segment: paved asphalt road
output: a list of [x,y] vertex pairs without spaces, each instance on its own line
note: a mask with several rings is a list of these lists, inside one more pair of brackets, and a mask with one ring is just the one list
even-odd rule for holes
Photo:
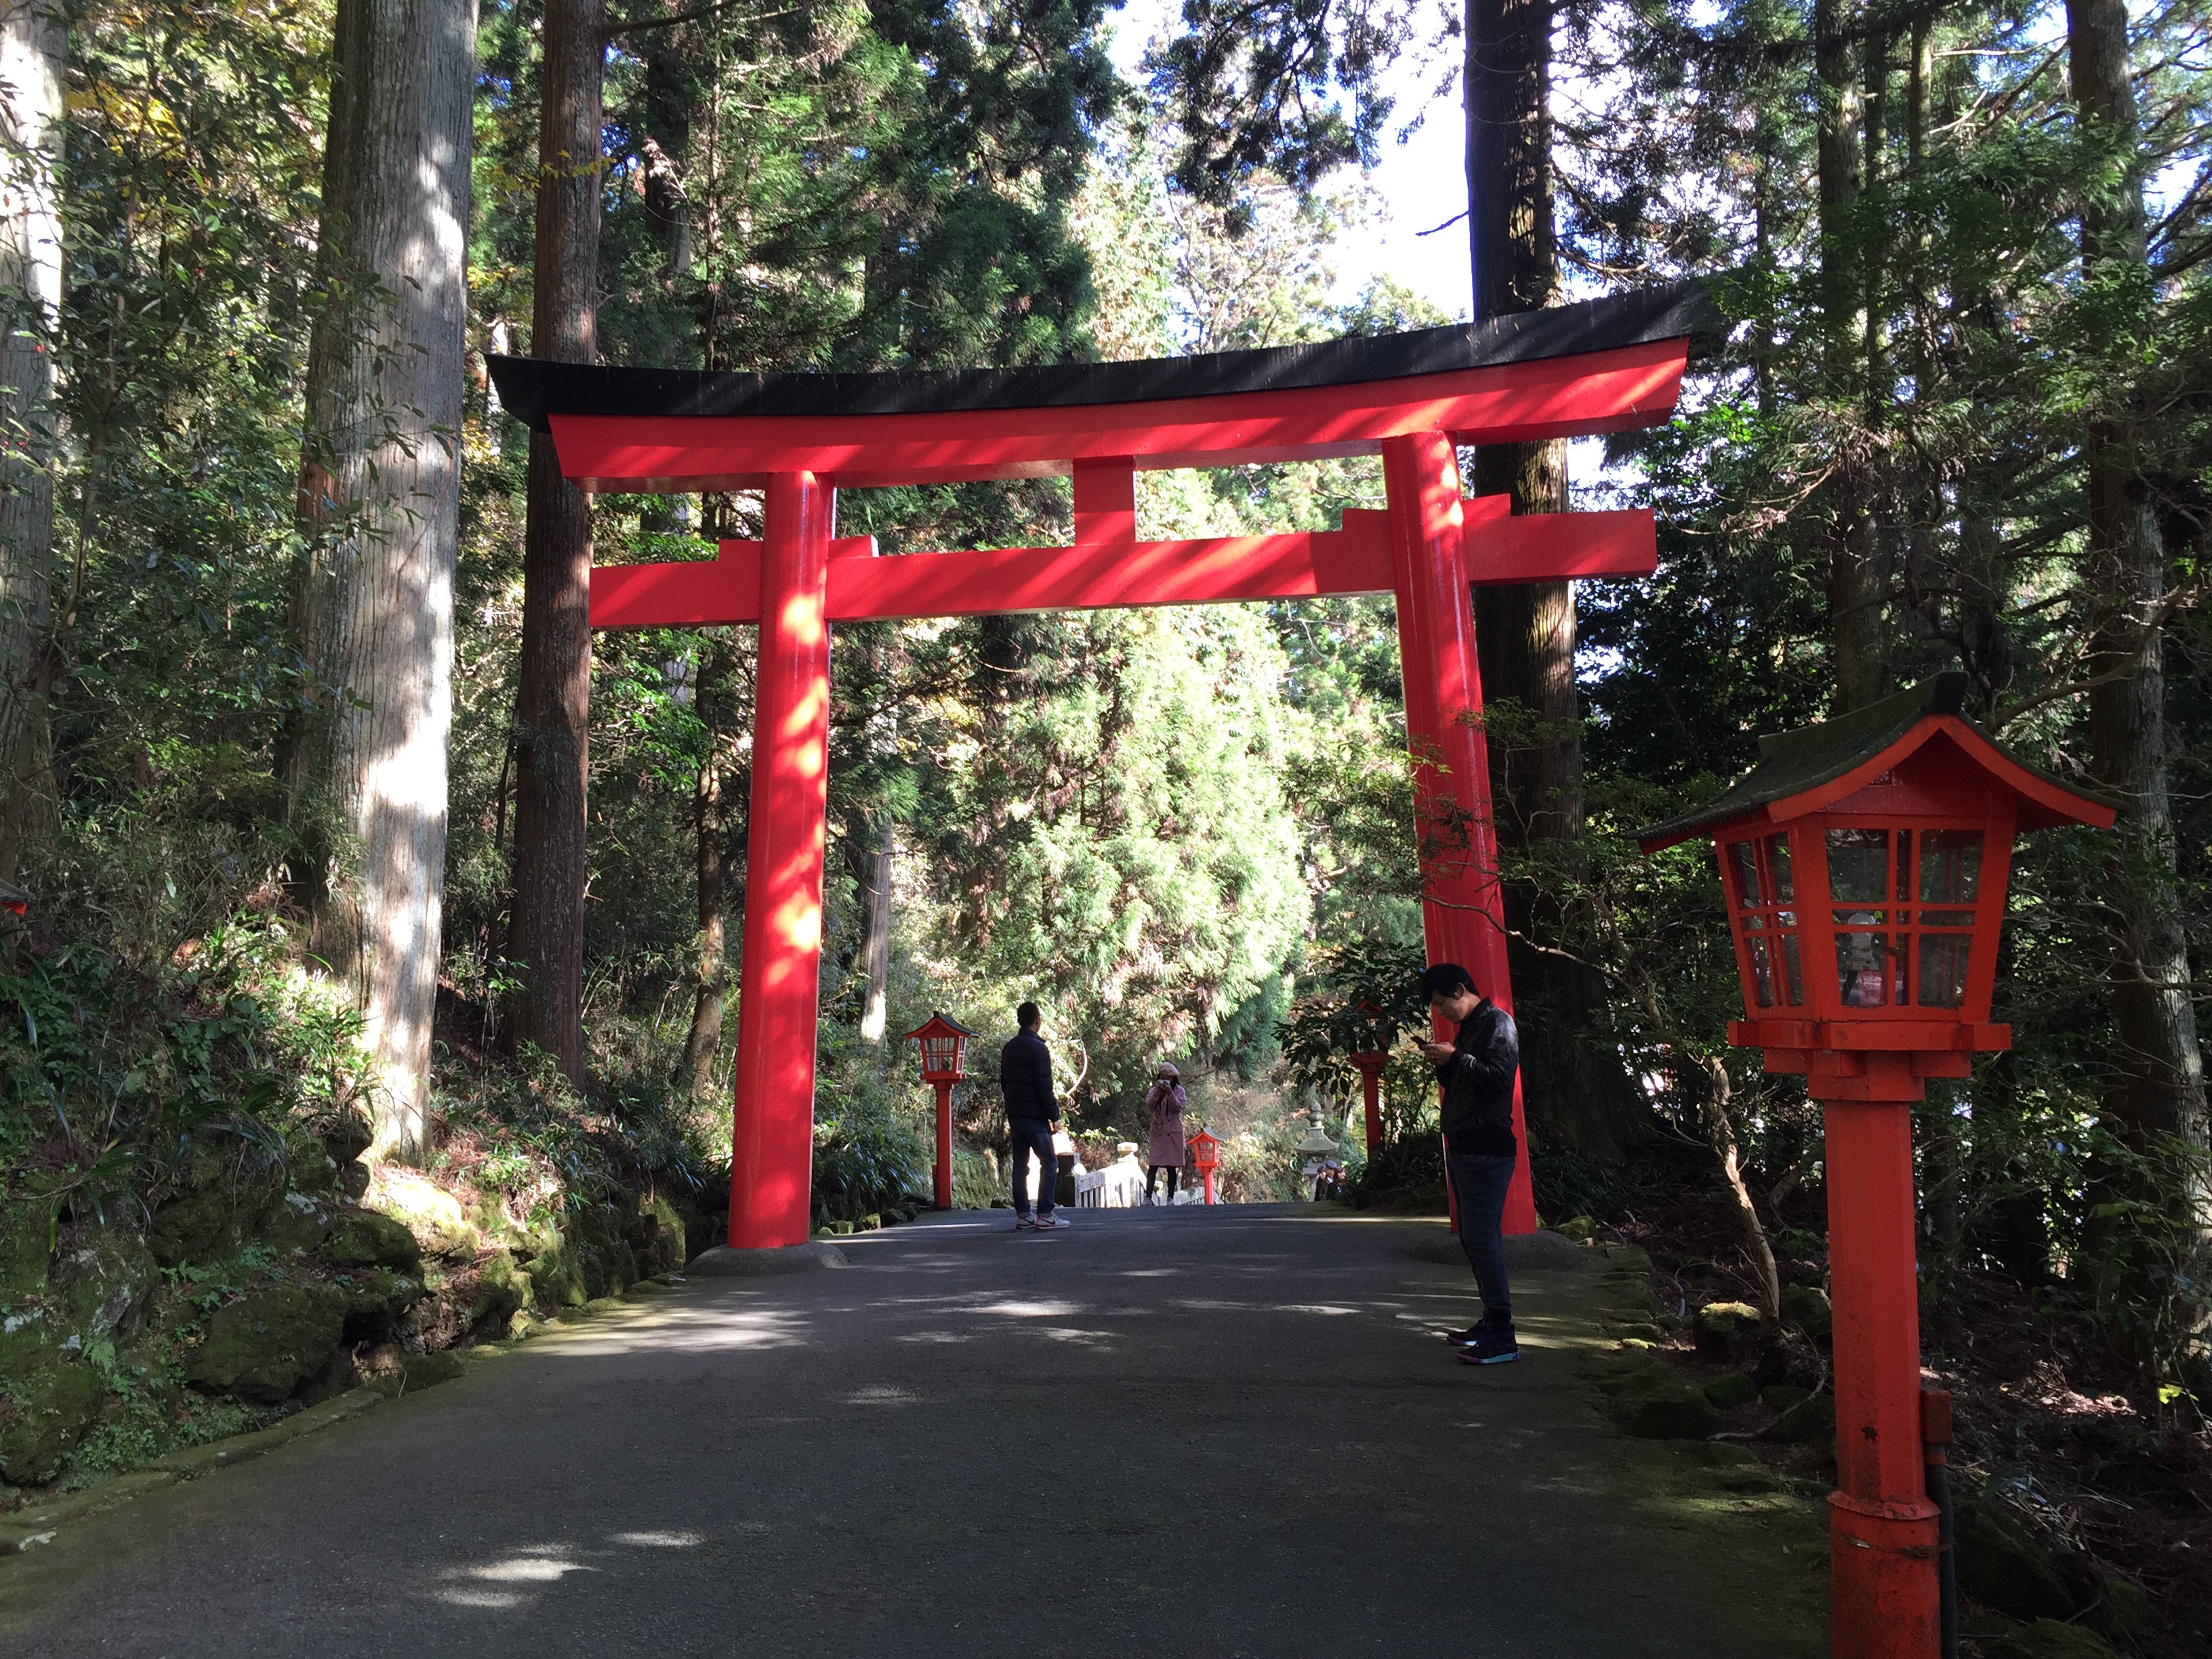
[[1802,1499],[1732,1495],[1681,1449],[1620,1439],[1601,1425],[1575,1380],[1596,1281],[1577,1271],[1526,1274],[1517,1289],[1525,1359],[1484,1370],[1456,1364],[1435,1333],[1472,1316],[1468,1275],[1407,1255],[1413,1226],[1266,1206],[1084,1214],[1065,1234],[1013,1235],[1006,1212],[937,1218],[854,1241],[853,1268],[772,1279],[693,1281],[665,1298],[538,1338],[462,1376],[242,1466],[149,1495],[0,1571],[0,1652],[10,1656],[714,1656],[718,1659],[896,1653],[1233,1656],[1378,1655],[1810,1659],[1826,1650],[1817,1618],[1824,1556]]

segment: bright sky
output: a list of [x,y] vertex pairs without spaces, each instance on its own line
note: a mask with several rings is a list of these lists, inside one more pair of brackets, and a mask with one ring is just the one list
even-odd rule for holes
[[[1340,298],[1351,299],[1376,275],[1388,273],[1455,317],[1466,318],[1471,307],[1469,253],[1463,222],[1426,237],[1417,234],[1465,210],[1466,198],[1461,143],[1463,126],[1455,91],[1431,108],[1428,120],[1403,145],[1394,142],[1396,132],[1427,103],[1430,81],[1402,63],[1390,77],[1397,105],[1382,161],[1370,179],[1382,200],[1382,217],[1376,235],[1340,244],[1337,254]],[[1115,21],[1114,60],[1132,82],[1138,80],[1138,62],[1153,33],[1179,25],[1180,0],[1129,0]]]

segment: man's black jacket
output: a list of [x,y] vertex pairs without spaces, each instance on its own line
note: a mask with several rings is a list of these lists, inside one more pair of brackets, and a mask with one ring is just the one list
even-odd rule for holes
[[1034,1030],[1022,1030],[1001,1047],[1000,1082],[1008,1118],[1055,1121],[1060,1115],[1053,1092],[1050,1056],[1046,1044]]
[[1437,1067],[1437,1077],[1444,1091],[1441,1114],[1444,1135],[1451,1152],[1513,1157],[1518,1150],[1512,1127],[1512,1100],[1518,1065],[1517,1029],[1512,1017],[1485,997],[1457,1028],[1453,1055]]

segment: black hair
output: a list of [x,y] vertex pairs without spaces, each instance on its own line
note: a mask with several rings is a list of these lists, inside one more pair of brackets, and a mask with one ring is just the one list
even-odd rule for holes
[[1018,1025],[1021,1030],[1027,1030],[1036,1027],[1041,1021],[1041,1010],[1035,1002],[1025,1000],[1018,1006],[1017,1012]]
[[1446,963],[1431,965],[1424,970],[1421,978],[1421,987],[1424,996],[1431,1000],[1455,995],[1463,991],[1480,994],[1479,988],[1467,969],[1457,963]]

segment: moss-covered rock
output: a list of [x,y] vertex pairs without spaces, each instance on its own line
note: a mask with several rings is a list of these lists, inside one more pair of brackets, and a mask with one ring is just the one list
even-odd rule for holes
[[1816,1340],[1826,1340],[1832,1334],[1832,1313],[1827,1294],[1817,1287],[1792,1284],[1783,1288],[1779,1303],[1782,1322]]
[[1695,1342],[1700,1353],[1715,1356],[1744,1353],[1757,1342],[1760,1322],[1759,1310],[1748,1304],[1738,1301],[1709,1303],[1698,1309],[1692,1326]]
[[1794,1384],[1775,1383],[1762,1389],[1759,1396],[1761,1403],[1779,1415],[1786,1413],[1812,1396],[1813,1389]]
[[362,1200],[363,1206],[404,1225],[416,1239],[424,1255],[457,1260],[473,1256],[480,1248],[480,1236],[455,1195],[417,1172],[384,1163],[373,1168],[369,1186]]
[[57,1340],[41,1320],[19,1317],[0,1338],[0,1477],[17,1485],[39,1485],[52,1480],[67,1455],[96,1420],[106,1389],[100,1376],[77,1352]]
[[655,1272],[680,1271],[689,1259],[686,1253],[689,1237],[686,1224],[675,1206],[667,1198],[651,1194],[641,1201],[641,1223],[646,1233],[643,1245],[633,1245],[643,1274],[648,1277]]
[[161,1266],[218,1261],[228,1256],[259,1232],[285,1188],[283,1163],[258,1146],[213,1138],[198,1142],[177,1176],[177,1194],[155,1210],[147,1234],[148,1246]]
[[2080,1626],[2049,1619],[2040,1619],[2025,1628],[1984,1640],[1983,1650],[1987,1659],[2118,1659],[2118,1652],[2106,1639]]
[[1611,1415],[1624,1431],[1637,1437],[1659,1439],[1703,1439],[1723,1428],[1722,1417],[1701,1389],[1686,1381],[1673,1381],[1628,1394],[1615,1401]]
[[41,1293],[45,1289],[57,1242],[60,1201],[59,1198],[29,1194],[9,1196],[0,1194],[0,1308],[19,1306],[26,1297]]
[[159,1268],[142,1237],[121,1227],[81,1226],[63,1250],[52,1272],[52,1293],[58,1300],[64,1323],[83,1340],[126,1340],[137,1331],[160,1281]]
[[1808,1396],[1780,1414],[1766,1432],[1771,1437],[1791,1443],[1805,1443],[1834,1437],[1836,1423],[1834,1397],[1824,1392]]
[[504,1330],[513,1316],[530,1303],[533,1287],[532,1276],[520,1268],[507,1251],[495,1251],[477,1266],[474,1288],[467,1312],[471,1331],[480,1335],[496,1335]]
[[283,1253],[302,1254],[316,1250],[340,1220],[338,1206],[330,1199],[292,1189],[285,1193],[263,1219],[259,1234],[261,1240]]
[[2079,1610],[2076,1597],[2057,1570],[2054,1556],[2002,1501],[1985,1489],[1969,1489],[1960,1494],[1955,1511],[1955,1553],[1958,1583],[1970,1594],[2015,1619],[2036,1620],[2065,1620]]
[[1579,1244],[1588,1243],[1596,1236],[1599,1225],[1593,1218],[1585,1215],[1573,1218],[1559,1224],[1555,1230],[1563,1236]]
[[592,1296],[584,1276],[580,1249],[564,1243],[535,1256],[530,1263],[530,1276],[537,1304],[551,1308],[581,1307]]
[[188,1380],[204,1389],[267,1403],[283,1401],[327,1364],[341,1341],[345,1317],[343,1298],[326,1292],[288,1285],[252,1295],[217,1310],[187,1366]]
[[441,1350],[409,1357],[404,1367],[410,1390],[430,1387],[458,1379],[465,1369],[465,1362],[460,1354],[450,1350]]
[[337,1267],[384,1267],[410,1276],[421,1273],[422,1249],[415,1232],[391,1217],[369,1211],[356,1211],[339,1218],[325,1243],[325,1255]]
[[426,1286],[421,1279],[383,1267],[357,1269],[331,1279],[324,1293],[338,1303],[343,1319],[343,1339],[350,1342],[380,1341],[389,1336],[396,1323],[426,1295]]
[[1749,1403],[1759,1395],[1754,1378],[1746,1372],[1732,1372],[1711,1380],[1704,1384],[1704,1392],[1717,1410],[1728,1412]]

